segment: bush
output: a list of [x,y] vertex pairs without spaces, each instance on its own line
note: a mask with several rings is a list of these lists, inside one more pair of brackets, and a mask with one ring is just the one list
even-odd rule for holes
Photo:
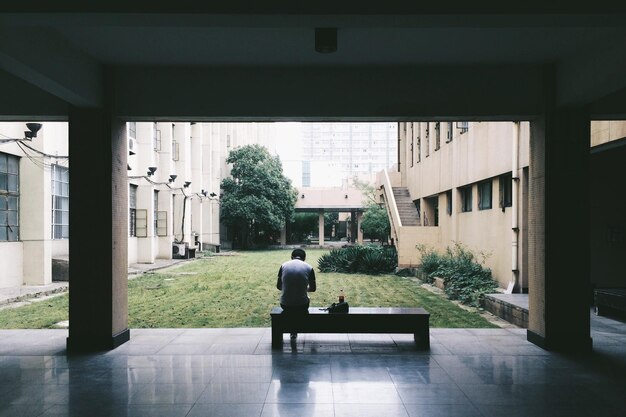
[[435,275],[434,274],[439,268],[439,267],[442,262],[442,257],[433,249],[425,245],[417,245],[416,247],[421,254],[421,264],[417,267],[420,278],[424,281],[433,284]]
[[340,249],[333,249],[328,253],[321,256],[318,261],[318,267],[321,272],[361,273],[370,274],[376,274],[393,272],[397,265],[397,257],[395,248],[376,245],[358,245]]
[[499,287],[492,277],[491,270],[483,266],[486,256],[482,254],[482,259],[478,260],[473,252],[459,243],[455,243],[453,248],[448,247],[444,255],[437,254],[434,250],[424,247],[418,248],[422,254],[422,263],[419,267],[427,281],[432,282],[436,276],[444,279],[445,292],[449,299],[458,300],[464,304],[480,307],[485,294],[493,292]]

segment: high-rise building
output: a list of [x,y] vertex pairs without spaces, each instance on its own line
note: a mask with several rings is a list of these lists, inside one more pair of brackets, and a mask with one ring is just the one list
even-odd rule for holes
[[302,123],[303,150],[302,157],[302,183],[303,187],[314,186],[325,186],[340,185],[342,180],[356,176],[370,176],[382,170],[390,167],[397,162],[397,123],[384,122],[380,123],[353,122],[327,123],[318,123]]

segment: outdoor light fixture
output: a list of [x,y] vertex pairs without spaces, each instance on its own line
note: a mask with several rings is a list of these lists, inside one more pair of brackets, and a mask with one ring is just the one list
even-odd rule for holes
[[156,173],[157,167],[148,167],[148,170],[147,175],[150,176],[154,175],[155,171]]
[[348,197],[348,194],[345,194],[345,199],[349,198]]
[[0,143],[11,142],[27,141],[31,141],[32,139],[37,137],[37,132],[41,129],[42,125],[41,123],[26,123],[27,131],[24,131],[24,138],[10,138],[6,137],[4,138],[0,138]]
[[170,183],[174,182],[177,177],[177,175],[175,174],[171,174],[169,177],[169,183]]
[[305,195],[303,194],[301,194],[301,198],[304,199],[305,197]]
[[217,194],[213,192],[212,192],[208,195],[213,198],[217,196]]
[[25,139],[29,139],[36,138],[37,136],[37,132],[41,129],[42,125],[43,124],[37,123],[26,123],[26,127],[30,130],[24,132],[25,136]]
[[337,51],[337,28],[315,28],[315,48],[316,52],[321,53],[332,53]]
[[189,181],[185,181],[184,186],[186,188],[188,188],[190,186],[191,182]]

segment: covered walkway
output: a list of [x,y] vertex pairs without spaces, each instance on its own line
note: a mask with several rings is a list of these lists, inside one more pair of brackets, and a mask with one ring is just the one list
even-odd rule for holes
[[388,417],[447,416],[535,416],[622,416],[626,401],[626,324],[606,318],[591,316],[594,353],[577,357],[546,351],[527,341],[525,329],[431,329],[431,352],[415,351],[410,335],[301,335],[293,349],[285,338],[285,351],[273,352],[270,347],[270,328],[229,329],[134,329],[129,342],[109,352],[66,356],[66,330],[0,330],[0,416],[189,416],[282,416]]

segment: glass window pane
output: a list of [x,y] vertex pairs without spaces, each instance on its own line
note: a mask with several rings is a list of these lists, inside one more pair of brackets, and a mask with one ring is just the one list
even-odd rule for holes
[[62,172],[62,181],[68,183],[69,183],[69,169],[65,168]]
[[0,226],[6,226],[7,222],[7,213],[9,213],[5,210],[0,210]]
[[62,237],[65,238],[69,238],[69,227],[68,225],[64,225],[63,227],[62,225],[62,233],[63,233]]
[[66,197],[61,200],[61,204],[60,208],[63,210],[68,211],[69,209],[69,198]]
[[62,224],[64,225],[68,225],[69,223],[69,212],[67,211],[63,211],[62,214]]
[[11,227],[13,228],[7,228],[8,236],[8,241],[18,241],[19,232],[19,228],[16,226]]
[[0,173],[6,173],[8,169],[7,166],[7,156],[9,155],[4,154],[0,154]]
[[18,224],[18,220],[17,222],[18,216],[18,215],[17,211],[8,211],[7,214],[8,225],[11,226],[17,226]]
[[8,207],[7,199],[8,197],[0,195],[0,211],[2,210],[6,210]]
[[8,181],[7,174],[3,173],[0,173],[0,190],[8,191]]
[[7,227],[1,225],[3,223],[0,223],[0,237],[0,241],[7,241],[8,239],[8,234]]
[[[13,196],[7,196],[8,204],[6,207],[10,210],[14,210],[17,211],[18,207],[18,197]],[[5,206],[3,204],[4,202],[0,200],[0,207],[1,207]]]
[[61,188],[61,195],[66,197],[69,196],[69,184],[65,183],[62,183]]
[[8,159],[8,173],[13,174],[18,174],[19,170],[19,160],[17,157],[9,156]]
[[11,192],[17,192],[18,190],[18,179],[17,175],[8,174],[8,191]]
[[62,212],[57,210],[55,211],[54,212],[54,224],[61,224],[62,222]]

